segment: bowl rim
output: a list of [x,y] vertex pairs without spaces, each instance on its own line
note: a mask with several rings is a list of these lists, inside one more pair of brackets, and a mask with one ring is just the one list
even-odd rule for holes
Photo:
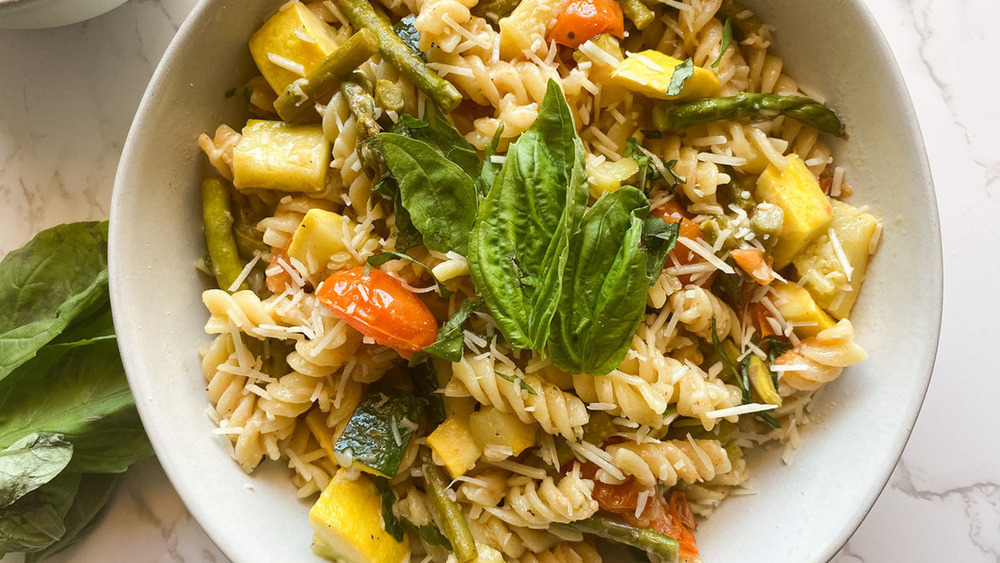
[[[921,189],[928,198],[933,240],[925,241],[930,252],[922,256],[932,275],[927,283],[933,302],[928,304],[935,314],[930,319],[929,334],[933,343],[923,355],[926,370],[905,411],[904,426],[899,430],[891,456],[887,456],[877,479],[870,482],[865,497],[852,521],[845,523],[840,534],[832,539],[817,560],[829,561],[843,548],[864,521],[887,484],[905,449],[926,396],[935,365],[939,345],[943,305],[944,275],[940,219],[935,189],[922,129],[908,88],[895,55],[877,21],[863,0],[847,0],[863,21],[863,32],[876,42],[892,73],[887,77],[894,89],[904,95],[899,101],[899,108],[912,135],[919,167],[917,173],[923,180]],[[121,216],[127,177],[130,173],[130,158],[144,138],[139,132],[145,128],[152,105],[185,43],[196,38],[201,27],[206,25],[204,16],[216,4],[228,0],[199,0],[185,19],[161,58],[141,100],[124,144],[115,179],[111,205],[109,247],[109,267],[112,311],[119,336],[120,351],[130,386],[134,389],[143,387],[137,357],[131,345],[132,336],[126,329],[130,324],[129,313],[120,296],[127,275],[119,258],[121,239],[118,220]],[[189,511],[217,547],[230,558],[241,551],[216,525],[217,520],[205,504],[200,503],[181,475],[179,461],[158,455],[167,450],[154,432],[149,438],[166,475]],[[137,408],[142,419],[147,420],[152,407],[137,400]]]

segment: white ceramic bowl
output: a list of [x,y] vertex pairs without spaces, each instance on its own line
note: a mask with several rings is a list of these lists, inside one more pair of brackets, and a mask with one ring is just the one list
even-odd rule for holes
[[9,29],[26,29],[49,28],[77,23],[103,14],[123,4],[127,0],[0,0],[0,28]]
[[[938,216],[922,139],[908,94],[887,44],[860,0],[827,1],[772,0],[749,2],[767,22],[777,27],[777,45],[791,76],[824,94],[845,119],[851,140],[832,144],[857,193],[851,202],[868,205],[885,220],[885,234],[852,319],[871,358],[830,384],[816,404],[819,421],[804,431],[803,444],[790,467],[780,463],[778,449],[755,453],[751,462],[753,496],[731,497],[697,533],[707,563],[824,561],[832,557],[861,522],[887,480],[903,448],[920,407],[929,380],[937,344],[941,307],[942,273]],[[124,148],[113,197],[110,258],[112,298],[121,351],[142,418],[162,465],[189,509],[222,550],[235,561],[318,561],[311,552],[307,502],[297,500],[284,468],[268,463],[253,476],[246,476],[232,460],[205,413],[208,404],[196,349],[208,340],[202,329],[207,316],[198,297],[205,286],[192,265],[204,253],[198,191],[204,159],[194,141],[223,121],[238,128],[244,117],[237,101],[225,99],[222,93],[253,75],[245,40],[279,4],[273,0],[203,0],[194,10],[170,46],[147,91]]]

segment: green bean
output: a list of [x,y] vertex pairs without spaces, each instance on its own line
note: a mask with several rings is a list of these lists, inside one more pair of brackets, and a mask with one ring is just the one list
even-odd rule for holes
[[437,515],[444,532],[451,544],[455,556],[460,563],[467,563],[474,560],[478,557],[478,551],[467,522],[457,503],[449,498],[445,493],[450,481],[441,468],[433,462],[431,451],[427,448],[421,448],[420,455],[425,483],[426,492]]
[[677,540],[655,530],[647,528],[637,528],[613,519],[601,516],[594,516],[589,518],[572,522],[568,524],[555,524],[559,527],[567,528],[627,545],[658,555],[663,563],[677,562],[679,558],[679,544]]
[[846,137],[843,124],[834,112],[822,104],[807,97],[749,93],[741,93],[735,96],[719,98],[711,98],[681,105],[675,105],[669,102],[658,105],[653,111],[653,122],[656,129],[664,132],[675,131],[714,121],[761,117],[769,118],[780,114],[797,120],[806,125],[831,134]]
[[403,111],[405,101],[402,90],[393,82],[385,79],[380,79],[376,81],[374,94],[375,100],[379,107],[386,111],[392,111],[398,113]]
[[338,7],[355,29],[369,28],[377,35],[379,44],[378,48],[383,58],[397,68],[401,74],[420,89],[446,113],[456,108],[462,100],[462,96],[454,85],[446,81],[427,66],[412,49],[407,46],[392,29],[386,16],[366,0],[337,0]]
[[[220,288],[227,291],[242,273],[243,267],[232,231],[233,222],[229,189],[225,181],[219,178],[208,178],[202,182],[202,216],[204,225],[206,244],[211,258],[212,270]],[[242,290],[248,289],[247,283],[243,282],[237,289]]]
[[618,0],[624,14],[635,26],[639,30],[644,30],[652,23],[655,18],[655,13],[640,0]]
[[378,38],[372,30],[362,29],[350,37],[345,43],[329,55],[303,79],[296,80],[285,89],[274,103],[276,111],[283,120],[290,123],[302,121],[308,116],[307,110],[313,108],[316,101],[332,93],[340,82],[378,51]]
[[499,24],[499,20],[511,14],[517,7],[522,0],[494,0],[490,2],[481,2],[474,6],[471,10],[472,15],[486,19],[492,26],[497,27]]
[[749,362],[747,368],[750,381],[753,388],[761,399],[768,404],[772,405],[781,406],[782,400],[776,389],[769,369],[766,363],[753,353],[748,356]]
[[361,142],[378,134],[382,130],[375,119],[376,104],[371,92],[370,81],[362,73],[356,72],[341,83],[341,90],[352,112],[357,117],[359,128],[359,137],[357,141]]

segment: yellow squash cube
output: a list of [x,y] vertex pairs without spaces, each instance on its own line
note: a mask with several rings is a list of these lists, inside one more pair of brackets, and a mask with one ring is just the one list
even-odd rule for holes
[[818,304],[839,320],[848,317],[858,296],[866,275],[869,259],[877,244],[877,237],[881,230],[881,222],[875,217],[848,204],[833,200],[833,220],[830,227],[838,241],[851,274],[849,279],[833,242],[828,233],[822,235],[793,261],[800,278],[805,278],[803,285],[812,295]]
[[353,235],[356,224],[350,219],[333,212],[315,208],[309,210],[294,232],[287,253],[290,258],[294,258],[302,263],[309,270],[310,274],[314,274],[323,269],[330,260],[350,252],[346,246],[351,242],[345,237],[344,226]]
[[778,205],[784,211],[784,222],[772,252],[775,269],[781,269],[790,263],[792,259],[829,228],[833,215],[831,203],[822,191],[816,178],[797,155],[792,154],[787,156],[788,167],[783,171],[771,164],[758,179],[756,194],[758,200]]
[[833,327],[836,323],[829,315],[822,310],[807,290],[790,283],[774,282],[770,287],[774,293],[771,297],[771,301],[786,322],[795,323],[795,333],[802,337],[809,337],[814,336],[823,330]]
[[541,40],[544,44],[548,24],[565,6],[568,0],[522,0],[511,14],[499,21],[500,33],[500,46],[501,56],[508,59],[521,57],[523,52],[532,50],[533,43],[537,40]]
[[454,478],[462,475],[473,468],[483,453],[474,440],[466,417],[449,416],[446,420],[437,427],[427,438],[427,444],[443,462],[450,474]]
[[[281,94],[290,83],[306,75],[339,45],[338,37],[332,28],[299,1],[273,15],[257,32],[250,37],[249,44],[250,52],[264,78],[277,94]],[[302,74],[289,69],[289,67],[301,66]]]
[[719,81],[713,72],[699,67],[694,67],[694,72],[685,82],[680,93],[673,96],[667,95],[675,69],[684,62],[655,50],[648,50],[628,55],[612,75],[615,83],[630,90],[655,99],[685,101],[716,96],[720,87]]
[[472,414],[469,419],[469,425],[473,438],[478,446],[485,450],[487,446],[501,446],[510,448],[515,457],[528,448],[535,445],[536,425],[523,423],[514,413],[504,413],[493,407],[484,407],[483,409]]
[[344,477],[345,470],[341,469],[324,491],[310,511],[310,523],[314,531],[313,548],[317,554],[331,560],[352,563],[400,563],[409,553],[408,538],[399,543],[383,529],[381,509],[381,498],[375,486],[367,476],[361,475],[352,480]]
[[318,193],[325,189],[327,172],[331,156],[329,143],[319,125],[289,125],[281,121],[249,120],[243,130],[241,139],[233,151],[233,165],[234,185],[239,189],[257,188],[291,192]]
[[616,191],[625,183],[639,172],[638,163],[632,158],[626,157],[616,161],[605,161],[594,164],[588,162],[586,168],[591,196],[597,198],[601,197],[604,193]]

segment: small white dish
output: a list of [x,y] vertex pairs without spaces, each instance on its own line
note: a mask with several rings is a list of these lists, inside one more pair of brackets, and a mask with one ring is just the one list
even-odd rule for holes
[[[861,522],[885,484],[904,447],[928,386],[937,345],[942,303],[942,268],[939,225],[934,193],[917,119],[890,49],[861,0],[839,1],[772,0],[749,2],[767,23],[777,26],[777,45],[791,76],[824,96],[846,121],[851,140],[832,144],[857,193],[850,202],[868,205],[885,220],[885,233],[852,319],[870,358],[831,384],[814,404],[818,421],[805,429],[793,465],[781,464],[779,447],[752,455],[752,496],[731,497],[698,531],[699,546],[707,563],[826,561],[836,553]],[[195,142],[199,133],[212,131],[222,121],[238,128],[244,118],[239,103],[222,95],[254,74],[245,41],[278,5],[272,0],[203,0],[193,11],[166,52],[145,95],[123,151],[112,206],[110,258],[112,301],[122,355],[142,418],[162,465],[194,516],[223,551],[235,561],[319,562],[310,549],[309,503],[297,500],[284,468],[268,463],[252,476],[246,476],[232,459],[205,412],[208,404],[196,349],[208,340],[202,329],[207,317],[199,298],[204,286],[193,266],[204,253],[198,190],[204,160]]]
[[0,28],[7,29],[33,29],[57,27],[80,22],[104,14],[123,4],[127,0],[0,0]]

